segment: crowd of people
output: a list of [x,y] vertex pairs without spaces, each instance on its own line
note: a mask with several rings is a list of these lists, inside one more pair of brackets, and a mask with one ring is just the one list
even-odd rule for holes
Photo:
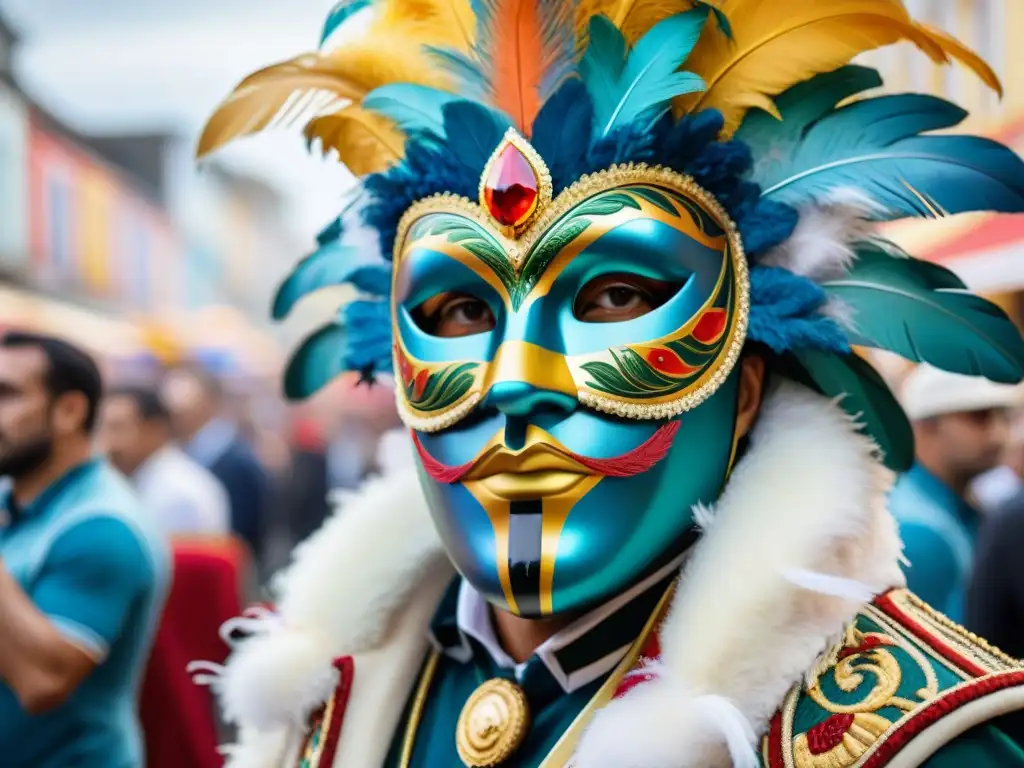
[[[172,554],[176,542],[231,540],[243,542],[250,572],[238,580],[237,604],[261,598],[258,585],[281,564],[296,541],[317,528],[329,511],[328,488],[358,485],[375,467],[378,418],[329,440],[314,422],[298,423],[289,438],[287,461],[266,461],[253,426],[237,416],[246,410],[215,375],[193,364],[172,368],[145,382],[104,382],[96,362],[88,354],[58,338],[10,331],[0,342],[0,601],[0,764],[22,766],[91,766],[117,768],[141,765],[145,741],[138,725],[138,699],[154,639],[175,577]],[[202,630],[215,639],[217,625]]]

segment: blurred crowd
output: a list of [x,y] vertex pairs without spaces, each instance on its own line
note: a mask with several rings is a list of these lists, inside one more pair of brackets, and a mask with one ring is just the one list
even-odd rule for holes
[[264,586],[272,573],[284,566],[293,547],[319,527],[329,513],[331,490],[354,488],[390,462],[412,460],[408,441],[395,440],[398,422],[387,386],[353,388],[354,381],[291,411],[271,392],[227,379],[197,363],[182,363],[143,375],[105,377],[90,354],[56,337],[13,331],[0,335],[0,627],[0,765],[133,768],[144,763],[151,768],[212,768],[222,763],[215,746],[226,737],[207,691],[193,684],[189,665],[201,659],[215,669],[228,655],[230,638],[219,631],[248,605],[272,598]]
[[132,481],[148,511],[166,533],[173,536],[234,535],[246,544],[261,576],[281,568],[293,546],[315,530],[329,512],[329,490],[357,488],[368,475],[378,470],[381,436],[399,425],[387,392],[367,394],[333,390],[338,399],[364,399],[362,408],[331,407],[331,396],[290,410],[271,392],[239,386],[196,363],[186,363],[122,380],[110,381],[100,410],[95,448]]
[[[318,528],[330,511],[332,490],[357,488],[368,476],[413,459],[385,386],[371,389],[352,382],[292,410],[258,387],[239,385],[194,362],[101,382],[100,369],[88,354],[57,338],[10,331],[0,338],[0,563],[0,731],[0,753],[14,765],[136,766],[144,748],[150,768],[220,766],[215,745],[226,736],[206,691],[195,686],[185,670],[215,673],[227,655],[230,638],[217,630],[250,603],[270,597],[260,586],[286,562],[291,548]],[[916,464],[897,479],[889,501],[905,546],[907,586],[931,604],[1016,657],[1024,657],[1024,573],[1016,561],[1024,542],[1024,390],[972,377],[953,375],[921,364],[894,385],[914,430]],[[61,744],[54,762],[39,762],[38,751],[42,743]]]

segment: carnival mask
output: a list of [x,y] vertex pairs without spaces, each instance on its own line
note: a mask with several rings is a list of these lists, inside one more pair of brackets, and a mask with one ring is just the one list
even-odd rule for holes
[[720,206],[688,177],[663,169],[623,165],[584,178],[553,199],[547,168],[525,140],[510,130],[483,173],[478,204],[446,194],[414,203],[400,224],[394,252],[392,311],[399,408],[414,436],[422,467],[422,480],[439,532],[456,567],[489,601],[519,615],[537,617],[579,609],[618,593],[669,556],[692,525],[691,506],[714,500],[720,491],[735,447],[736,376],[731,375],[745,338],[748,295],[746,264],[736,230]]

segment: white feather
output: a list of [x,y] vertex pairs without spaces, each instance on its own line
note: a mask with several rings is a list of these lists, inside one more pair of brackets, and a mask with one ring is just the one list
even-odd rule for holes
[[872,238],[875,226],[869,217],[879,207],[859,190],[839,189],[833,191],[816,203],[800,209],[798,223],[792,235],[761,258],[758,264],[780,267],[818,282],[842,276],[849,268],[854,258],[853,243]]

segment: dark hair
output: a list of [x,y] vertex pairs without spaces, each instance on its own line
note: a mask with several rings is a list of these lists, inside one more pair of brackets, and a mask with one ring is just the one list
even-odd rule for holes
[[108,394],[108,398],[119,397],[124,397],[133,401],[143,421],[150,422],[155,421],[165,424],[170,424],[170,413],[156,390],[142,386],[122,386],[114,389]]
[[103,393],[102,378],[95,360],[83,350],[61,339],[46,335],[12,330],[0,337],[0,347],[9,349],[30,348],[39,349],[45,356],[47,364],[43,382],[49,396],[54,400],[67,393],[76,392],[82,393],[87,398],[87,410],[82,426],[84,432],[91,433],[95,425],[99,403]]

